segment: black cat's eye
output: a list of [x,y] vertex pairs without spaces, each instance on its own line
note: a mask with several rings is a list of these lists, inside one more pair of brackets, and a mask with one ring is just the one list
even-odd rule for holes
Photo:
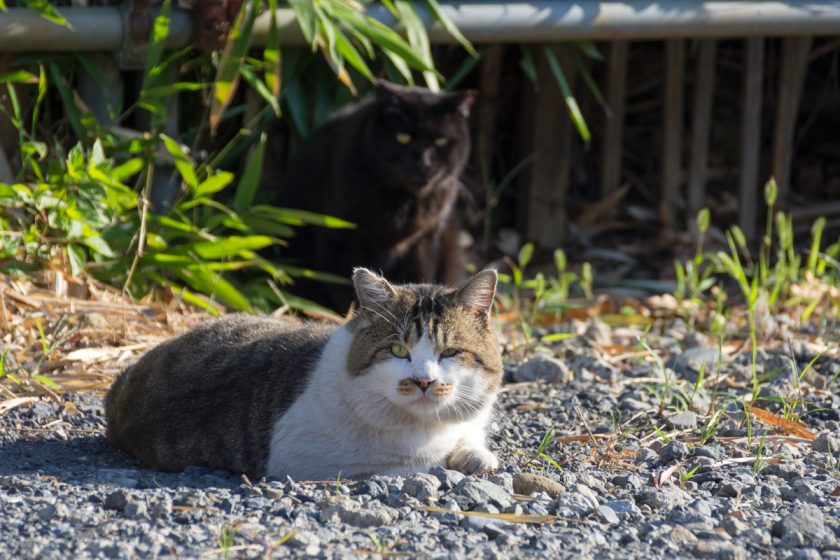
[[442,350],[440,354],[441,357],[446,358],[452,357],[456,355],[460,352],[460,350],[456,348],[447,348],[443,350]]
[[404,346],[400,344],[391,344],[390,350],[393,355],[398,358],[405,359],[409,357],[409,353],[408,349]]
[[397,141],[401,144],[406,144],[410,143],[412,139],[411,135],[410,135],[406,133],[397,133],[396,136]]
[[449,139],[445,137],[439,137],[434,140],[434,145],[438,147],[443,147],[449,144]]

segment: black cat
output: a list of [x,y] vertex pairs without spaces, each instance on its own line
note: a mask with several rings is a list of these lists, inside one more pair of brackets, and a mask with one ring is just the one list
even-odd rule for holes
[[[459,245],[459,223],[455,206],[461,184],[459,178],[468,159],[470,148],[468,118],[475,94],[471,91],[438,94],[421,87],[405,87],[381,81],[375,97],[353,105],[335,114],[309,138],[290,162],[282,178],[277,201],[280,206],[309,210],[342,218],[357,224],[357,229],[337,231],[313,227],[305,228],[284,254],[295,264],[349,278],[353,267],[361,266],[376,270],[395,282],[439,282],[454,284],[460,281],[464,272],[462,251]],[[292,291],[344,312],[354,297],[351,287],[301,284]]]

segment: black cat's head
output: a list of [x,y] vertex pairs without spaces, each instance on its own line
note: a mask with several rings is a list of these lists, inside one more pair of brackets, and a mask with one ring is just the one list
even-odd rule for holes
[[449,93],[435,93],[425,88],[401,86],[380,80],[372,118],[366,138],[369,163],[383,183],[408,190],[416,190],[450,176],[458,176],[462,172],[468,158],[470,147],[468,117],[476,94],[472,91],[461,91]]

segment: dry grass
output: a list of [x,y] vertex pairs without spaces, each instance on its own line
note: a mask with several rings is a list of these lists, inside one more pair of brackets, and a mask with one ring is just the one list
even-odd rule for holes
[[61,393],[68,391],[104,392],[118,373],[148,348],[206,319],[207,314],[185,304],[173,293],[159,294],[161,301],[134,301],[115,289],[90,280],[83,282],[69,281],[59,272],[49,271],[32,281],[0,275],[0,375],[0,415],[14,407],[31,404],[33,396],[45,396],[58,401]]

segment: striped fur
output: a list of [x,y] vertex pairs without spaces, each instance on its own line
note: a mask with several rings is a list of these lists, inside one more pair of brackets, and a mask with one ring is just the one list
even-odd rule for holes
[[[105,399],[109,441],[152,467],[173,472],[192,464],[250,474],[307,479],[360,476],[377,473],[409,473],[443,463],[468,472],[496,467],[495,457],[484,447],[485,429],[501,379],[502,369],[498,346],[487,319],[495,288],[495,272],[482,272],[457,290],[429,285],[393,286],[367,270],[360,270],[353,276],[361,305],[358,315],[342,328],[312,324],[297,326],[266,318],[234,315],[201,326],[155,348],[119,376]],[[402,344],[411,354],[404,360],[391,352],[392,344]]]

